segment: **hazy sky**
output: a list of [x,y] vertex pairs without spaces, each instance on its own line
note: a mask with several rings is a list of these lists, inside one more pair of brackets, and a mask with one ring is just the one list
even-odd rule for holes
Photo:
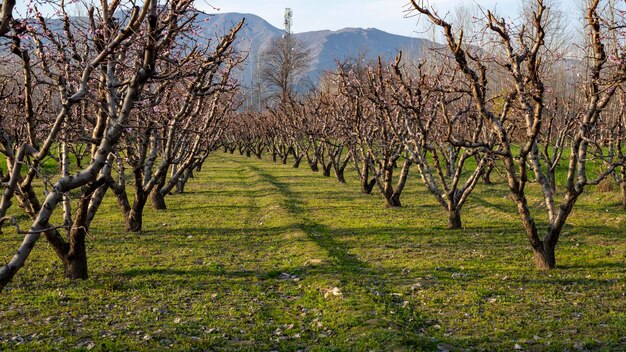
[[[297,33],[302,32],[328,29],[335,30],[347,27],[377,28],[395,34],[410,36],[430,36],[424,30],[425,26],[418,26],[418,17],[407,17],[407,9],[411,9],[409,0],[196,0],[196,7],[208,13],[229,12],[252,13],[262,17],[276,27],[283,28],[284,9],[288,7],[292,9],[294,15],[292,31]],[[424,0],[429,4],[434,6],[440,15],[445,15],[461,6],[475,9],[479,6],[485,9],[495,9],[498,15],[507,18],[516,18],[522,0]],[[576,21],[576,16],[581,0],[553,0],[549,2],[558,4],[561,9],[567,13],[570,21]],[[17,5],[18,17],[26,16],[25,2],[19,0]],[[97,0],[79,0],[83,2],[100,2]],[[39,7],[46,13],[44,4]],[[45,3],[45,0],[41,1],[33,0],[37,3]]]
[[[261,16],[273,25],[279,28],[283,28],[284,9],[288,7],[292,9],[294,16],[292,31],[297,33],[307,31],[327,29],[335,30],[347,27],[374,27],[391,33],[409,36],[416,36],[417,24],[418,20],[414,18],[405,18],[405,13],[409,0],[200,0],[196,6],[207,12],[232,12],[251,13]],[[430,4],[434,5],[442,15],[461,5],[471,7],[479,5],[487,9],[496,9],[501,16],[514,18],[520,6],[521,0],[429,0]],[[569,7],[574,9],[578,0],[561,0],[560,4],[565,10]],[[210,6],[219,7],[219,11],[213,10]]]

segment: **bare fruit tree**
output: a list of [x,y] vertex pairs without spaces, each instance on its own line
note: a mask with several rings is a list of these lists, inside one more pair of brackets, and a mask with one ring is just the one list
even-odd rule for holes
[[[466,97],[460,92],[455,92],[454,76],[446,77],[447,65],[438,70],[423,63],[411,70],[401,66],[402,57],[401,52],[391,67],[393,74],[389,76],[388,87],[394,87],[391,103],[397,106],[404,116],[401,124],[390,124],[398,138],[402,140],[408,152],[408,158],[416,164],[422,180],[430,192],[448,213],[448,229],[458,229],[462,227],[461,211],[469,196],[476,186],[490,161],[489,153],[494,143],[494,137],[484,131],[484,125]],[[482,148],[475,148],[476,145],[482,145]]]
[[[16,224],[17,232],[25,237],[12,259],[0,269],[0,289],[4,288],[25,262],[42,233],[64,264],[65,274],[69,279],[88,277],[86,243],[89,227],[105,194],[111,174],[116,148],[120,140],[131,127],[133,117],[147,92],[146,88],[159,82],[182,78],[178,72],[166,69],[172,55],[184,56],[195,49],[186,52],[180,49],[180,37],[187,31],[197,12],[191,0],[174,0],[161,3],[147,1],[138,6],[131,2],[120,1],[102,2],[99,7],[85,5],[87,16],[74,18],[67,14],[65,2],[48,2],[56,11],[58,18],[47,19],[31,4],[35,18],[10,21],[9,30],[5,25],[5,19],[11,19],[11,14],[4,11],[12,6],[9,2],[2,2],[2,32],[13,41],[11,53],[22,68],[22,77],[19,81],[25,93],[20,96],[22,109],[15,116],[16,126],[24,126],[16,138],[2,140],[2,152],[7,157],[10,176],[0,201],[1,223],[13,220],[4,216],[15,196],[32,220],[31,227],[23,232]],[[42,200],[33,189],[33,180],[41,176],[46,158],[55,158],[53,147],[56,141],[61,141],[61,173],[44,178],[46,192]],[[91,160],[73,173],[69,172],[66,144],[78,145],[87,143]],[[55,226],[49,221],[58,204],[64,204],[64,225]],[[72,215],[68,197],[72,190],[78,190],[77,208]],[[65,229],[66,240],[60,230]],[[208,52],[209,57],[220,58]]]
[[[448,51],[465,83],[469,88],[467,94],[471,97],[474,107],[498,139],[498,144],[492,153],[503,162],[508,184],[533,251],[537,268],[546,269],[556,268],[555,249],[563,228],[578,198],[588,184],[596,184],[612,171],[612,166],[590,178],[588,168],[594,157],[601,158],[606,156],[590,153],[589,147],[595,143],[596,129],[602,118],[602,111],[612,99],[619,86],[626,80],[626,67],[622,51],[615,65],[608,62],[604,43],[619,26],[608,26],[598,7],[606,3],[599,0],[590,1],[586,9],[587,47],[588,57],[585,61],[587,74],[575,83],[585,93],[582,112],[574,115],[575,131],[570,139],[565,183],[561,192],[557,194],[546,176],[546,164],[541,155],[541,136],[547,128],[546,109],[546,86],[544,66],[546,27],[548,19],[547,8],[543,0],[534,1],[529,23],[521,24],[509,23],[488,11],[485,20],[487,34],[493,38],[494,50],[490,59],[470,53],[472,43],[464,41],[463,31],[456,32],[452,24],[443,19],[421,1],[411,0],[412,5],[417,12],[443,31]],[[542,194],[548,226],[542,236],[531,211],[526,191],[531,175],[538,182]],[[490,76],[484,73],[501,70],[505,72],[508,84],[503,86],[501,91],[495,92],[490,90]],[[492,98],[497,94],[511,107],[503,117]],[[521,130],[516,140],[511,132],[516,122]]]

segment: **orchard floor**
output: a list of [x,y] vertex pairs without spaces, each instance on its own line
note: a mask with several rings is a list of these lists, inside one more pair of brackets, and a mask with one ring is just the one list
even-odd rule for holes
[[[464,230],[447,231],[447,216],[413,174],[403,198],[403,208],[386,209],[379,194],[361,195],[353,174],[344,185],[302,166],[298,170],[285,165],[216,152],[188,185],[187,193],[168,196],[168,210],[157,212],[146,208],[143,233],[126,234],[115,202],[110,196],[97,217],[88,240],[90,280],[75,282],[64,279],[58,260],[44,240],[39,242],[24,268],[0,296],[0,350],[239,350],[332,351],[493,350],[626,350],[626,215],[616,194],[591,190],[581,198],[557,249],[558,270],[540,273],[533,268],[532,255],[504,185],[480,186],[464,209]],[[0,238],[1,259],[6,263],[21,239],[8,227]]]

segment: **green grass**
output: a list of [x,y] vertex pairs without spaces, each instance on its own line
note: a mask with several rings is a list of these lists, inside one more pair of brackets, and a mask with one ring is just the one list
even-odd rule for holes
[[[0,296],[0,350],[223,350],[400,351],[449,349],[512,350],[516,344],[527,350],[603,349],[626,350],[626,271],[625,212],[620,208],[618,194],[589,191],[580,200],[557,249],[558,271],[536,272],[529,247],[504,184],[477,188],[464,210],[464,230],[446,231],[447,216],[415,176],[411,177],[400,209],[386,209],[380,195],[360,195],[354,175],[348,175],[347,186],[312,172],[303,164],[299,170],[267,161],[216,153],[188,186],[186,194],[168,196],[168,210],[156,212],[147,208],[142,234],[126,234],[115,201],[109,195],[92,227],[88,247],[91,279],[74,283],[63,278],[62,269],[48,244],[39,242],[24,268]],[[1,260],[8,260],[21,239],[7,228],[0,241]],[[531,204],[539,204],[540,198],[531,185]]]

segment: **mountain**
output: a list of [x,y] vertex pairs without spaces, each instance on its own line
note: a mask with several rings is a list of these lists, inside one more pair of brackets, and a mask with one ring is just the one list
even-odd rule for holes
[[[379,56],[387,60],[392,59],[400,49],[404,52],[405,57],[419,57],[420,52],[425,48],[431,46],[432,42],[422,39],[395,35],[373,28],[364,29],[360,28],[347,28],[336,31],[325,30],[300,33],[294,34],[312,54],[312,59],[307,75],[309,80],[314,84],[318,83],[324,71],[335,69],[337,60],[342,61],[348,58],[362,58],[367,61],[374,60]],[[242,75],[242,79],[245,85],[249,85],[256,80],[259,64],[259,55],[269,44],[273,39],[278,38],[285,34],[283,30],[276,28],[260,17],[252,14],[230,13],[219,13],[217,14],[207,14],[200,18],[207,35],[222,34],[245,17],[247,23],[240,33],[237,43],[237,49],[249,55]]]
[[300,33],[296,35],[311,51],[313,55],[312,65],[309,74],[309,78],[316,82],[324,71],[333,70],[336,66],[336,60],[342,61],[349,58],[362,58],[367,61],[374,60],[379,56],[387,60],[394,58],[401,49],[407,56],[418,56],[420,51],[429,44],[426,40],[395,35],[373,28],[364,29],[360,28],[347,28],[337,31],[321,31]]

